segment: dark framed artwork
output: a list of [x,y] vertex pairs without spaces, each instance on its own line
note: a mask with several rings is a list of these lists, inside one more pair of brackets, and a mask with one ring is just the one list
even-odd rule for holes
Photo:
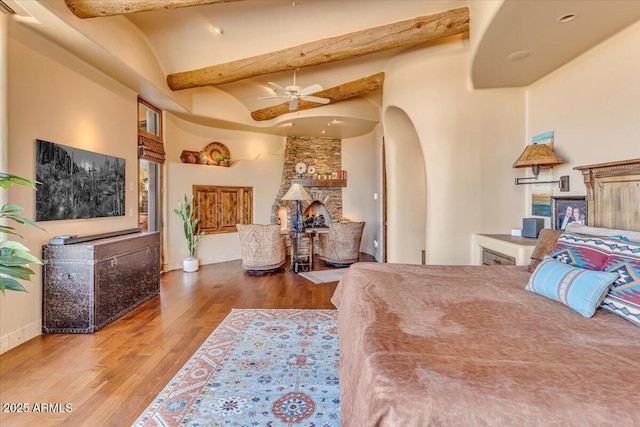
[[563,197],[551,197],[551,204],[552,216],[551,218],[552,228],[558,230],[564,230],[569,223],[578,222],[584,225],[588,224],[586,196],[565,196]]
[[36,221],[45,221],[120,216],[125,216],[125,159],[106,155],[36,139],[36,180],[38,184],[36,194]]

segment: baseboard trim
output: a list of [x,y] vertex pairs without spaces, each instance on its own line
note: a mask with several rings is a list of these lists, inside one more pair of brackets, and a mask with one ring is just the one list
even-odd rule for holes
[[0,354],[4,353],[11,349],[20,345],[25,342],[42,334],[42,323],[40,318],[39,320],[30,324],[26,325],[18,330],[2,336],[0,338]]
[[[241,259],[241,254],[229,254],[222,256],[212,257],[200,258],[200,266],[218,263],[236,260]],[[176,262],[171,262],[163,264],[163,271],[166,272],[174,270],[180,270],[184,267],[182,261]]]

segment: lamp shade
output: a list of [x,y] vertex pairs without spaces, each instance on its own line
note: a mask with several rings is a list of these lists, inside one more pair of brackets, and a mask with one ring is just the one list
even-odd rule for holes
[[525,149],[513,165],[514,168],[537,166],[542,166],[549,167],[563,163],[563,162],[551,149],[547,144],[532,144],[531,145],[527,145]]
[[300,183],[294,183],[287,192],[282,198],[281,200],[291,200],[295,201],[308,200],[313,200],[309,194]]

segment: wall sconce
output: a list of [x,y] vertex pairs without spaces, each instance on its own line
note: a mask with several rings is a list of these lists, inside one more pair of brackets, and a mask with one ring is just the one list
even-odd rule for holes
[[533,144],[528,145],[513,165],[514,168],[531,167],[534,177],[516,178],[514,185],[558,183],[561,192],[569,191],[569,176],[563,176],[557,181],[538,181],[538,177],[541,167],[551,167],[563,163],[561,159],[555,154],[547,144]]

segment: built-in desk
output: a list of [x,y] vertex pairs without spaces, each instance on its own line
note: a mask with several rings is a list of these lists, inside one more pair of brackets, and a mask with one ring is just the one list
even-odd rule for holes
[[537,239],[512,236],[507,234],[474,234],[472,237],[472,264],[477,265],[528,265],[530,257],[537,243]]

